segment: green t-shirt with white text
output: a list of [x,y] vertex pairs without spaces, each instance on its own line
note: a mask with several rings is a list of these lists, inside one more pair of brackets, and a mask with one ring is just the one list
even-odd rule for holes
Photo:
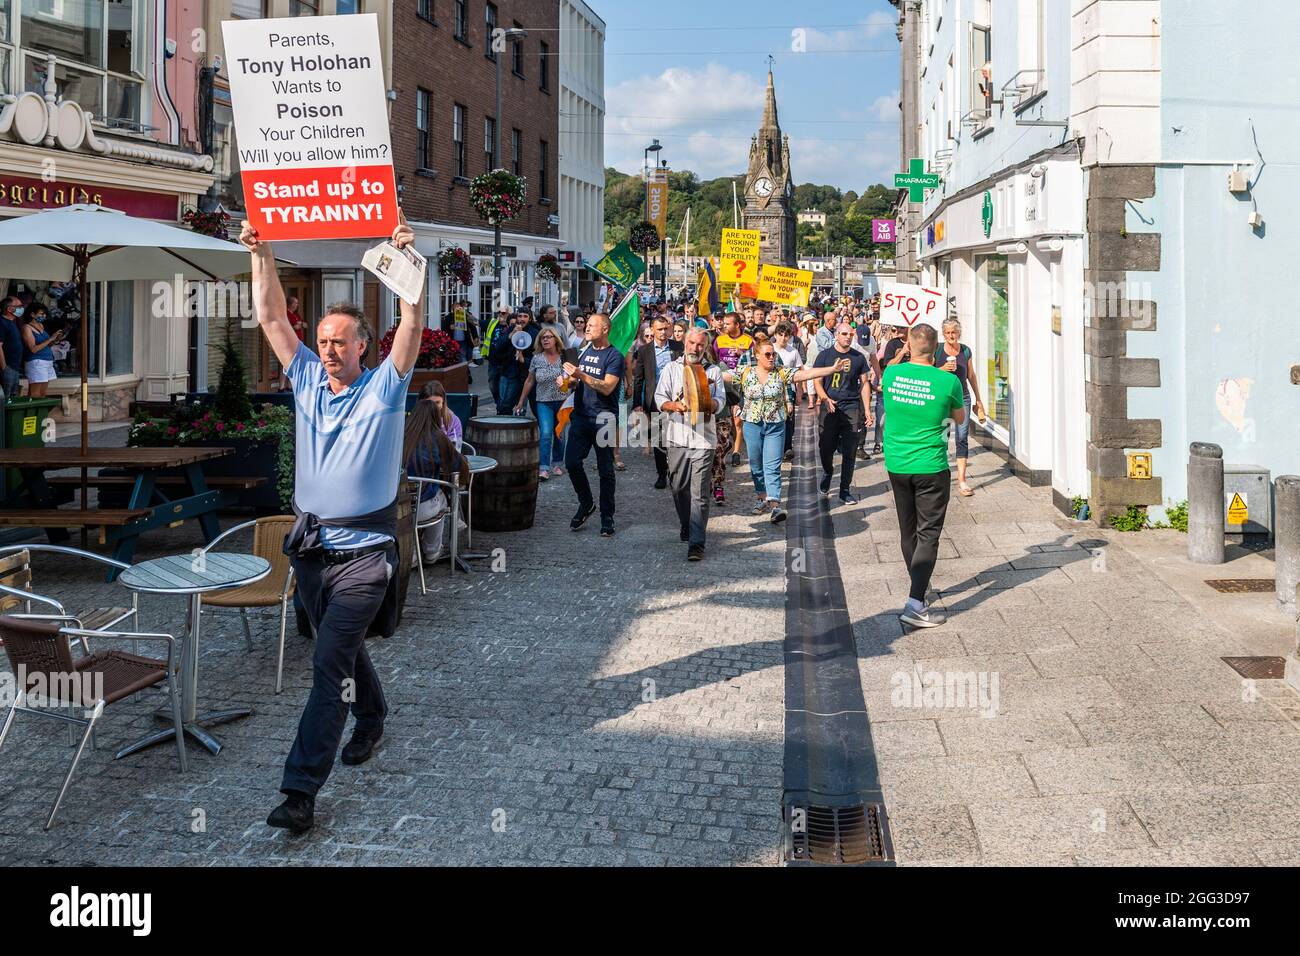
[[886,368],[883,373],[884,442],[883,447],[886,471],[899,474],[934,474],[948,469],[946,423],[954,409],[963,407],[962,382],[956,375],[935,367],[906,362]]

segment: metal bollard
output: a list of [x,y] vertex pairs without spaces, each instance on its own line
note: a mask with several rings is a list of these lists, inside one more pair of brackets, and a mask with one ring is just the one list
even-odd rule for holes
[[1274,519],[1275,541],[1275,589],[1278,608],[1295,618],[1297,611],[1296,599],[1297,587],[1300,583],[1300,475],[1281,475],[1275,481],[1275,506]]
[[1223,500],[1224,478],[1221,446],[1212,443],[1192,442],[1187,470],[1188,500],[1188,557],[1191,562],[1205,564],[1223,564],[1225,559],[1224,504]]

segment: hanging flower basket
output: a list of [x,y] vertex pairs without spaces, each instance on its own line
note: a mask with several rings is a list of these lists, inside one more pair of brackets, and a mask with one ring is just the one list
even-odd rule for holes
[[560,281],[562,273],[557,257],[550,254],[543,254],[537,261],[535,268],[536,277],[541,281],[556,282]]
[[220,211],[204,212],[192,207],[187,207],[182,216],[182,220],[192,231],[206,236],[223,239],[228,239],[227,223],[230,217],[225,213]]
[[437,264],[440,274],[453,276],[460,285],[471,285],[474,278],[474,264],[472,259],[466,251],[458,247],[443,249],[437,256]]
[[628,244],[633,251],[642,254],[658,246],[660,242],[658,231],[655,225],[648,221],[642,221],[631,228]]
[[526,179],[515,175],[504,169],[497,169],[474,178],[471,184],[469,195],[472,206],[482,218],[493,224],[514,218],[522,209],[526,200]]

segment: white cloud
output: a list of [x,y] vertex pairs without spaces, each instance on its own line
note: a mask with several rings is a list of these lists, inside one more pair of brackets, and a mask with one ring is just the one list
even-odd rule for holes
[[869,118],[884,121],[897,121],[901,118],[899,103],[900,93],[897,89],[891,93],[880,96],[875,99],[867,111]]
[[865,48],[863,43],[896,31],[896,18],[886,11],[875,11],[851,29],[825,32],[812,28],[802,28],[807,52],[825,52],[841,50],[856,50]]
[[898,162],[898,149],[876,139],[867,140],[865,132],[861,143],[808,140],[802,141],[791,138],[791,163],[797,183],[833,184],[843,190],[851,189],[861,193],[870,185],[887,182]]
[[747,120],[756,128],[762,113],[765,80],[712,63],[701,69],[674,66],[655,76],[643,76],[623,81],[606,92],[606,164],[630,173],[641,170],[645,146],[658,137],[664,148],[662,156],[675,169],[692,169],[703,179],[742,172],[747,164],[749,139],[737,132],[743,128],[730,120]]

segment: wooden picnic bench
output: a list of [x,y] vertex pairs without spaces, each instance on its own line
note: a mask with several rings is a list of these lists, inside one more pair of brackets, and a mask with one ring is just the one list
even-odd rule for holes
[[[18,486],[10,490],[5,509],[0,509],[0,526],[44,527],[52,542],[66,539],[66,528],[98,526],[105,529],[105,542],[114,546],[113,558],[126,564],[131,561],[139,534],[145,531],[191,519],[197,519],[207,542],[214,540],[219,532],[216,511],[233,500],[230,489],[210,487],[203,473],[202,462],[232,453],[227,447],[171,448],[91,448],[84,452],[74,447],[0,448],[0,467],[14,467],[21,475]],[[73,468],[89,469],[106,467],[126,469],[134,474],[125,477],[132,485],[126,508],[93,509],[62,509],[55,507],[54,490],[45,472]],[[169,497],[158,485],[171,486],[173,477],[178,477],[183,488],[181,496]],[[163,476],[160,471],[183,468],[183,476]],[[86,477],[87,488],[101,479]],[[108,580],[116,578],[117,568],[109,570]],[[79,486],[83,480],[78,476],[69,476]]]

